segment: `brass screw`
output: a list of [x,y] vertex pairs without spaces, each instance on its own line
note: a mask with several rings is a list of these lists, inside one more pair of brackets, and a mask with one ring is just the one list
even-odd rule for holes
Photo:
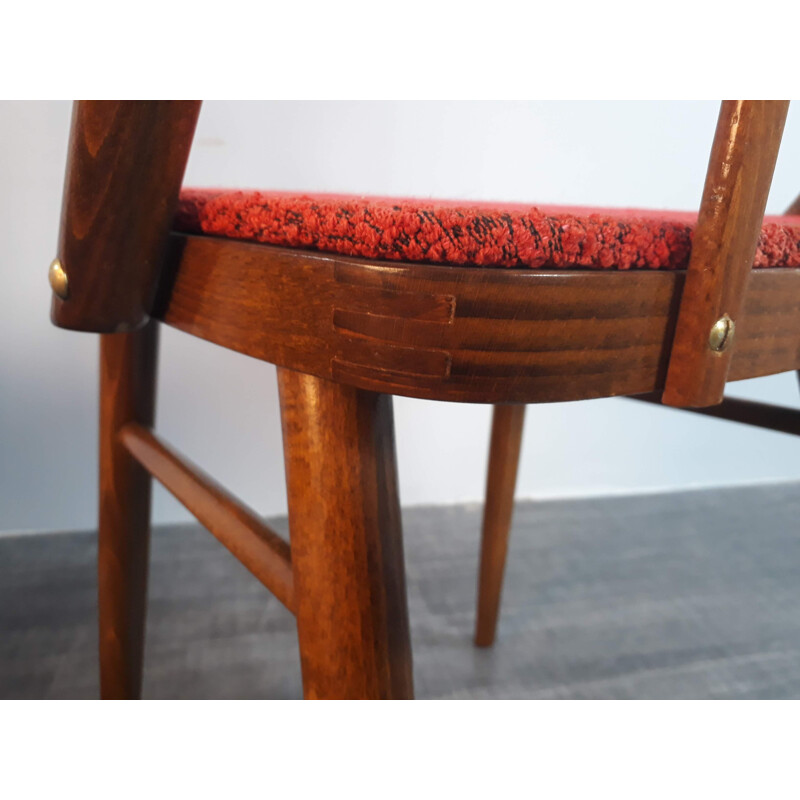
[[719,319],[714,324],[711,329],[709,337],[709,345],[712,350],[716,352],[723,352],[729,345],[733,338],[735,327],[735,323],[726,313]]
[[63,300],[67,299],[69,292],[68,280],[67,275],[59,259],[55,258],[50,265],[48,275],[51,288],[56,295]]

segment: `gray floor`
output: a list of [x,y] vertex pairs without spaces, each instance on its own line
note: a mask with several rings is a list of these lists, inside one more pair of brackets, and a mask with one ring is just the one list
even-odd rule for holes
[[[426,698],[800,698],[800,484],[595,500],[517,504],[499,637],[493,651],[477,651],[471,644],[480,515],[479,507],[416,508],[405,511],[406,553],[417,697]],[[144,695],[151,698],[296,698],[301,692],[294,620],[211,536],[193,527],[161,529],[154,533]],[[0,698],[89,698],[97,696],[95,612],[94,535],[79,533],[0,538]],[[285,532],[285,520],[276,520],[274,526]]]

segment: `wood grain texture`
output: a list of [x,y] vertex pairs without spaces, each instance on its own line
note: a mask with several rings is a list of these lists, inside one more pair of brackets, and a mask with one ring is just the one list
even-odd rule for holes
[[[414,695],[390,394],[455,401],[522,404],[662,392],[665,403],[699,405],[717,401],[725,381],[800,368],[800,270],[750,270],[787,104],[745,101],[723,104],[688,272],[550,271],[488,269],[373,262],[242,242],[168,233],[199,109],[199,102],[148,102],[77,103],[73,121],[58,255],[69,278],[69,295],[53,301],[52,320],[63,327],[101,332],[100,489],[100,641],[103,697],[128,698],[140,695],[146,593],[151,470],[297,615],[306,697],[402,698]],[[192,335],[278,365],[293,551],[219,486],[152,435],[157,337],[150,315]],[[491,642],[499,604],[524,408],[514,404],[496,412],[488,493],[495,498],[484,535],[484,594],[479,604],[477,643]],[[795,433],[797,415],[729,402],[704,413]],[[720,355],[708,350],[708,331],[724,312],[737,322],[734,346]]]
[[293,582],[290,549],[288,543],[261,520],[259,516],[191,462],[168,446],[148,429],[138,423],[127,423],[118,433],[123,444],[135,459],[170,492],[253,574],[290,610],[294,611]]
[[[496,403],[553,402],[653,392],[663,388],[685,272],[661,271],[540,271],[387,264],[213,238],[174,235],[170,257],[172,286],[168,301],[157,313],[167,324],[220,345],[284,367],[373,391],[439,400]],[[800,368],[800,316],[796,312],[796,299],[800,294],[800,269],[753,270],[737,332],[737,345],[728,378],[736,380]]]
[[146,321],[157,290],[167,237],[176,210],[178,196],[200,106],[197,101],[80,101],[74,106],[64,193],[58,254],[69,280],[69,294],[65,301],[54,295],[51,315],[54,323],[62,327],[102,333],[135,329]]
[[480,647],[492,646],[495,638],[511,523],[513,515],[514,498],[525,413],[525,405],[495,405],[493,415],[482,532],[475,639],[475,644]]
[[289,521],[296,596],[296,611],[305,697],[311,699],[404,699],[413,697],[411,657],[391,397],[359,390],[281,368],[278,372],[289,506]]
[[[789,103],[781,101],[725,101],[722,105],[714,141],[679,312],[663,399],[664,404],[676,406],[707,406],[721,402],[734,349],[738,348],[740,337],[745,336],[748,322],[741,315]],[[726,314],[737,324],[731,345],[719,353],[709,346],[709,334],[714,323]]]
[[131,422],[152,425],[154,415],[158,333],[157,324],[153,322],[137,332],[105,335],[100,338],[99,521],[98,567],[101,692],[102,699],[137,699],[141,693],[142,669],[146,608],[151,477],[126,450],[118,435],[122,427]]

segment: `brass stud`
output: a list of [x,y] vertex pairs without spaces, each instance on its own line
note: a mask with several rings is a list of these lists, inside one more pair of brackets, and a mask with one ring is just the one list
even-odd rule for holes
[[725,313],[721,318],[716,321],[712,327],[709,337],[709,345],[712,350],[716,352],[723,352],[729,345],[733,338],[735,330],[735,322]]
[[50,265],[48,275],[51,288],[56,295],[63,300],[67,299],[69,292],[68,280],[67,275],[59,259],[55,258]]

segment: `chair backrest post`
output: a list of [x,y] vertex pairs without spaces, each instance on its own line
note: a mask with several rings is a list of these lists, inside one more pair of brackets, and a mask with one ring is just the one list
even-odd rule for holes
[[672,347],[662,402],[671,406],[700,407],[721,403],[735,342],[736,324],[743,306],[748,279],[751,272],[788,107],[788,101],[726,101],[722,104],[713,145]]
[[147,321],[152,305],[200,107],[199,101],[81,101],[74,104],[57,259],[59,263],[50,269],[54,292],[51,316],[57,326],[79,330],[104,333],[136,329]]

